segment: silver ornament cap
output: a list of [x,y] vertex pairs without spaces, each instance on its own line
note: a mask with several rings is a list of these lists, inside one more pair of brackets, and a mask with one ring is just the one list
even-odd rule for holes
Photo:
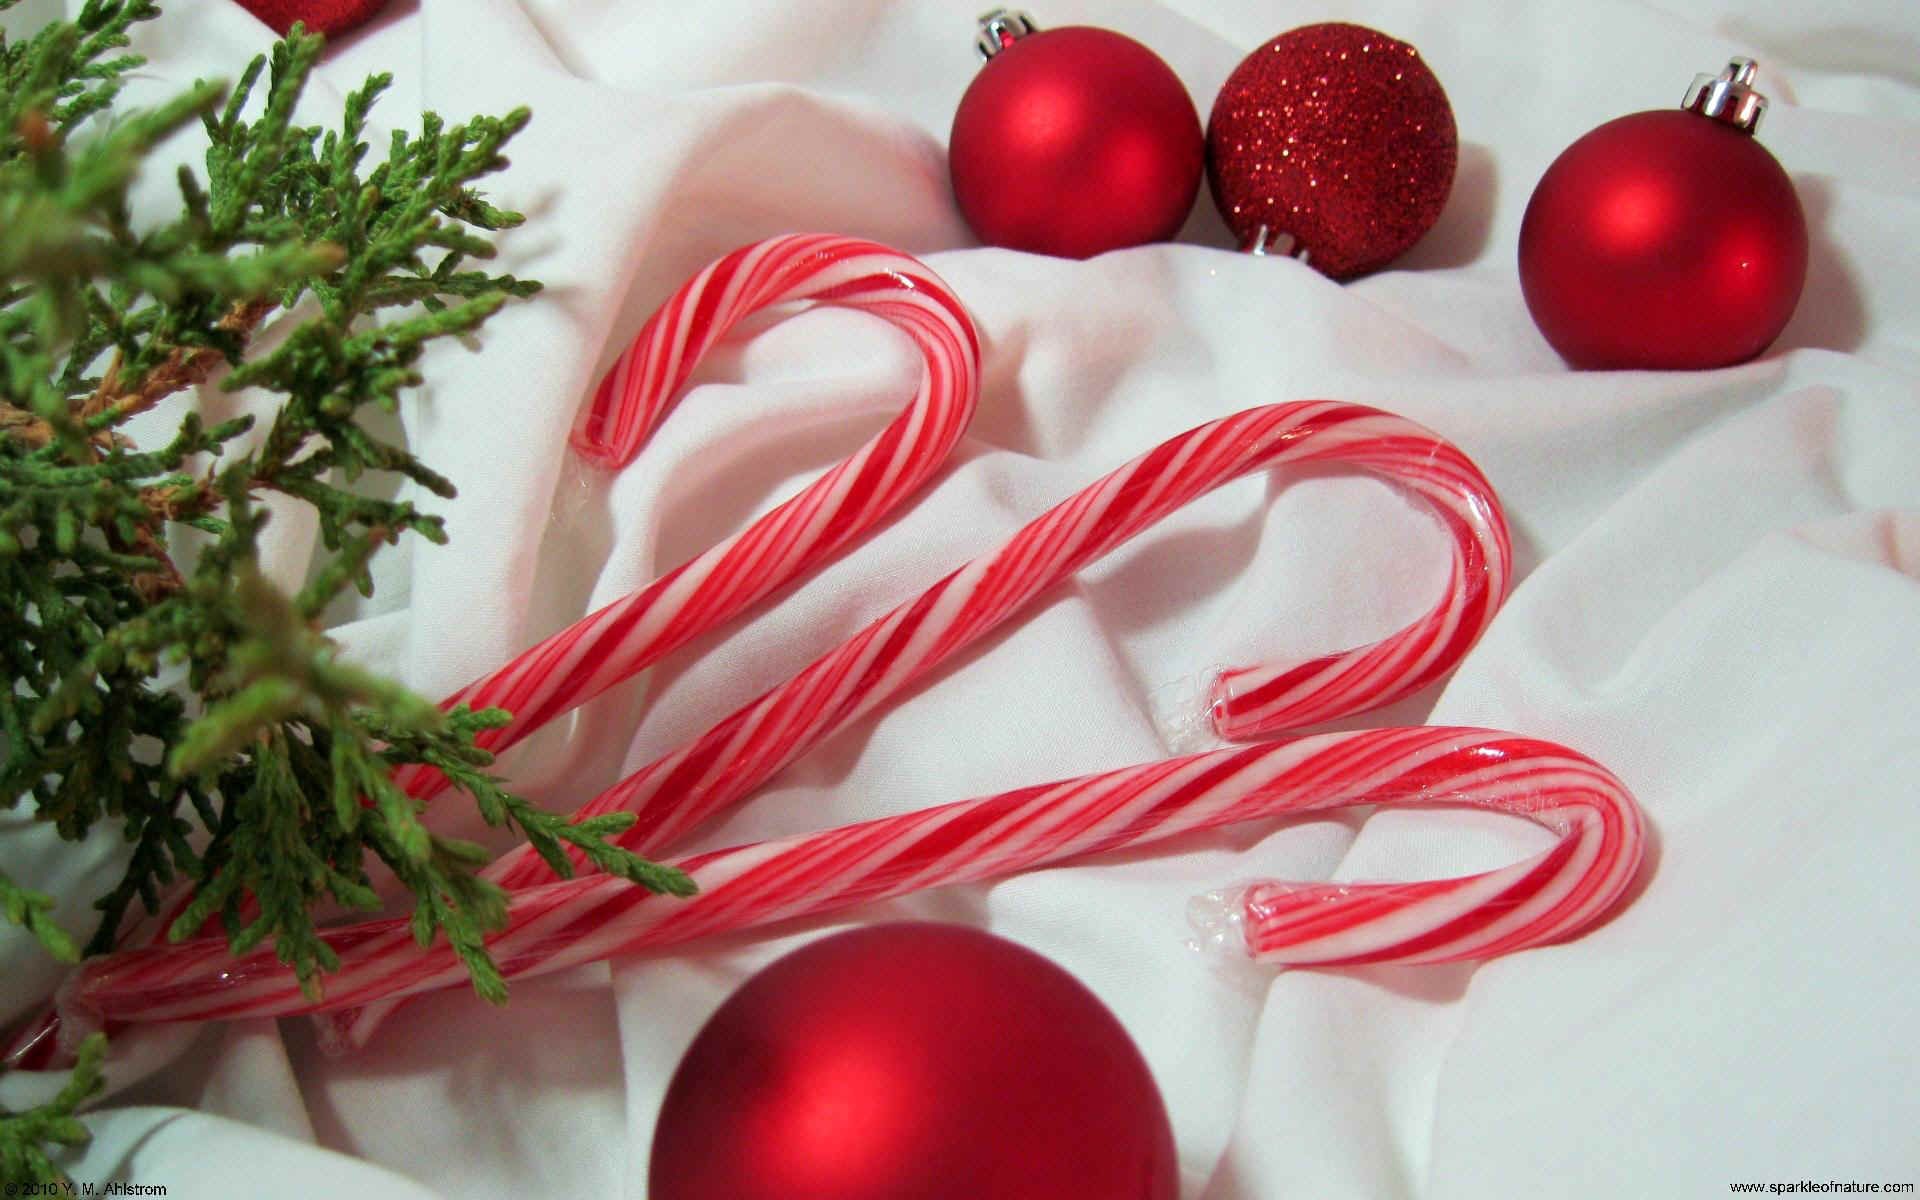
[[1688,88],[1682,103],[1682,108],[1750,134],[1755,132],[1768,103],[1767,97],[1752,88],[1758,65],[1754,58],[1734,57],[1719,75],[1698,74]]
[[1031,16],[1021,11],[997,7],[978,18],[979,29],[974,43],[983,60],[990,60],[1021,38],[1038,31],[1038,27]]

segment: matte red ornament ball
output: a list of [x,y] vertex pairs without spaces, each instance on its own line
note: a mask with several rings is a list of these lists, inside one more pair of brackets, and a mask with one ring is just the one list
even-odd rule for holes
[[1063,27],[1019,36],[986,62],[959,102],[950,134],[949,162],[954,195],[967,222],[982,242],[1075,259],[1174,237],[1191,210],[1203,168],[1204,146],[1197,110],[1178,76],[1152,50],[1116,32],[1090,27]]
[[296,22],[304,23],[308,30],[332,36],[367,22],[385,6],[386,0],[237,0],[241,5],[281,35],[285,35]]
[[654,1134],[647,1190],[652,1200],[1173,1200],[1179,1188],[1169,1121],[1149,1069],[1120,1024],[1087,988],[1046,958],[1006,940],[968,927],[910,922],[860,928],[811,943],[764,968],[723,1004],[696,1037],[669,1084]]
[[1731,365],[1755,357],[1779,335],[1795,308],[1807,272],[1808,242],[1803,212],[1788,174],[1750,134],[1680,108],[1635,113],[1603,124],[1567,147],[1541,178],[1525,212],[1519,239],[1520,280],[1528,309],[1543,334],[1568,363],[1578,368],[1699,369]]
[[1295,29],[1273,39],[1246,57],[1228,78],[1213,104],[1207,131],[1209,181],[1216,207],[1243,247],[1295,255],[1331,278],[1345,279],[1379,269],[1409,248],[1437,222],[1450,191],[1457,160],[1457,130],[1445,90],[1414,47],[1369,27],[1327,22]]

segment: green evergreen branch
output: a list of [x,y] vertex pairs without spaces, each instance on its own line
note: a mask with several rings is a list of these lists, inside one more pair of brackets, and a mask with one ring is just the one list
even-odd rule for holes
[[[236,953],[269,943],[312,992],[337,962],[321,937],[315,911],[380,907],[368,868],[378,859],[412,896],[415,936],[447,938],[489,1000],[506,994],[484,940],[505,921],[506,894],[475,874],[486,858],[478,846],[432,834],[391,775],[408,763],[433,766],[493,824],[516,830],[562,875],[580,861],[655,890],[687,895],[691,881],[612,844],[633,818],[614,814],[573,824],[504,789],[474,737],[506,721],[500,712],[443,711],[395,682],[345,661],[315,622],[346,587],[372,592],[371,557],[410,532],[444,542],[443,519],[417,505],[418,494],[451,498],[455,484],[361,419],[367,406],[395,412],[433,342],[474,333],[508,301],[534,295],[540,284],[476,268],[495,256],[491,234],[522,222],[476,191],[530,117],[525,109],[450,125],[430,112],[374,155],[366,125],[389,79],[378,75],[350,94],[333,129],[296,124],[296,110],[322,43],[298,28],[244,70],[232,88],[201,82],[146,112],[115,113],[130,25],[157,15],[147,0],[89,0],[77,18],[0,47],[0,646],[13,686],[0,692],[0,788],[69,840],[113,819],[132,847],[127,872],[101,895],[90,951],[106,950],[137,903],[156,913],[170,884],[186,880],[194,891],[167,934],[187,938],[216,922]],[[243,419],[208,428],[189,410],[159,448],[134,447],[122,433],[127,421],[198,385],[272,392],[280,401],[259,430]],[[312,506],[325,551],[295,595],[279,593],[256,567],[268,492]],[[133,221],[127,191],[153,148],[197,121],[207,143],[201,168],[178,171],[179,213],[157,225]],[[0,910],[59,955],[73,953],[45,898],[0,879]],[[406,481],[394,500],[361,485],[372,474]],[[269,318],[286,327],[269,350],[253,336]],[[56,1105],[40,1140],[69,1129]],[[9,1169],[31,1151],[0,1139]]]
[[79,954],[71,938],[50,916],[56,902],[51,897],[19,887],[4,872],[0,870],[0,907],[9,922],[19,925],[34,935],[44,949],[59,961],[72,963],[79,961]]
[[96,1033],[84,1040],[78,1049],[76,1064],[68,1082],[50,1103],[17,1114],[0,1107],[0,1179],[9,1185],[32,1184],[48,1189],[45,1194],[69,1194],[71,1183],[41,1147],[46,1144],[73,1147],[84,1146],[92,1136],[75,1115],[80,1105],[104,1088],[103,1067],[107,1051],[106,1036]]

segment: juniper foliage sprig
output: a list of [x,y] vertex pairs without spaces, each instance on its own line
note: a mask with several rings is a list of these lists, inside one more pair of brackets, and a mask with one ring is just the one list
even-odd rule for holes
[[[446,935],[489,1000],[505,996],[483,938],[505,920],[505,895],[477,876],[480,848],[431,833],[388,775],[399,764],[431,763],[472,799],[487,822],[516,828],[563,875],[570,844],[601,868],[653,889],[686,894],[690,882],[609,842],[632,818],[614,815],[574,825],[502,789],[473,738],[507,719],[498,710],[444,712],[396,683],[344,662],[317,627],[321,612],[349,586],[370,593],[372,554],[410,532],[443,542],[442,520],[406,499],[384,499],[355,484],[370,473],[402,476],[422,492],[451,498],[453,484],[361,419],[368,406],[393,411],[428,343],[473,332],[506,302],[539,285],[474,267],[495,252],[489,234],[521,223],[480,198],[474,183],[507,164],[501,149],[529,118],[525,109],[450,126],[426,113],[417,134],[397,132],[369,171],[365,121],[389,79],[377,75],[348,97],[337,129],[297,125],[295,109],[322,42],[298,28],[248,67],[231,91],[202,82],[153,109],[103,120],[134,57],[121,54],[130,24],[156,15],[146,0],[89,0],[77,18],[0,49],[0,617],[0,645],[13,685],[0,695],[0,795],[75,840],[104,818],[120,821],[133,852],[126,874],[101,897],[90,952],[109,948],[137,899],[153,912],[170,883],[189,879],[195,895],[166,932],[180,940],[217,921],[236,953],[269,942],[311,991],[335,962],[311,915],[321,905],[377,906],[365,857],[377,856],[414,895],[414,929],[423,942]],[[189,411],[164,446],[137,449],[120,430],[130,419],[225,369],[221,387],[276,392],[281,404],[258,438],[245,418],[208,427]],[[256,565],[264,494],[312,505],[327,556],[294,596],[276,591]],[[179,170],[180,216],[136,229],[127,195],[151,148],[198,118],[207,139],[204,176]],[[70,949],[39,898],[0,876],[5,912],[57,953]],[[292,328],[269,350],[255,345],[254,333],[273,313]]]
[[51,1159],[44,1146],[82,1147],[90,1140],[90,1133],[75,1114],[81,1105],[104,1087],[103,1068],[108,1045],[104,1035],[96,1032],[84,1040],[77,1050],[77,1061],[67,1082],[50,1102],[25,1112],[13,1113],[0,1106],[0,1181],[5,1181],[9,1196],[21,1185],[38,1185],[40,1195],[74,1195],[71,1182]]

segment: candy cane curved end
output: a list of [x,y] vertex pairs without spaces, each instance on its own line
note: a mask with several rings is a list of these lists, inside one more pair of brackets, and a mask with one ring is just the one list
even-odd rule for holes
[[743,318],[757,311],[785,303],[816,301],[869,310],[903,330],[929,358],[913,407],[939,402],[938,359],[956,363],[971,357],[972,390],[977,393],[979,339],[958,299],[923,263],[877,242],[831,234],[792,234],[766,239],[736,249],[698,272],[653,314],[600,382],[576,420],[568,441],[577,455],[595,465],[615,469],[631,462],[706,353]]
[[1303,882],[1261,880],[1205,894],[1189,903],[1188,918],[1199,948],[1270,964],[1300,967],[1433,964],[1484,959],[1569,938],[1603,916],[1618,903],[1636,878],[1644,857],[1646,830],[1641,809],[1620,782],[1598,765],[1568,751],[1555,763],[1554,748],[1548,747],[1528,767],[1555,775],[1532,792],[1509,782],[1487,796],[1460,800],[1531,819],[1559,834],[1554,847],[1509,866],[1472,875],[1419,882]]
[[[1207,491],[1254,471],[1294,465],[1346,464],[1376,474],[1435,514],[1451,538],[1454,563],[1446,591],[1422,617],[1378,642],[1295,665],[1241,668],[1220,674],[1212,701],[1213,724],[1230,740],[1243,740],[1383,704],[1417,690],[1452,667],[1490,623],[1511,577],[1511,540],[1490,484],[1462,452],[1422,426],[1377,409],[1334,401],[1297,401],[1250,408],[1182,433],[1075,492],[986,553],[901,604],[791,678],[726,717],[698,739],[656,760],[582,806],[578,816],[630,810],[639,818],[618,840],[637,852],[658,855],[836,730],[868,713],[1007,621],[1042,593]],[[513,889],[553,878],[544,861],[520,847],[489,868],[489,877]]]
[[1436,681],[1459,661],[1488,627],[1511,587],[1513,572],[1512,538],[1489,481],[1460,450],[1410,421],[1376,412],[1365,430],[1341,431],[1343,449],[1330,449],[1320,457],[1361,467],[1418,500],[1448,534],[1451,557],[1448,582],[1437,602],[1412,623],[1373,643],[1295,663],[1226,669],[1216,676],[1207,695],[1207,714],[1217,735],[1225,741],[1244,741],[1300,728],[1397,701]]
[[[444,700],[442,706],[501,707],[514,714],[509,725],[480,734],[477,744],[496,753],[731,617],[820,562],[892,511],[937,472],[973,417],[980,393],[980,338],[968,312],[944,282],[917,260],[871,241],[828,234],[794,234],[738,248],[691,278],[654,314],[602,382],[577,421],[570,442],[581,457],[608,467],[631,461],[705,354],[745,315],[791,302],[829,303],[868,311],[904,331],[922,353],[923,369],[915,395],[888,425],[847,458],[750,526],[628,596],[595,611]],[[446,786],[444,775],[417,764],[396,770],[395,781],[416,798],[426,798]]]

